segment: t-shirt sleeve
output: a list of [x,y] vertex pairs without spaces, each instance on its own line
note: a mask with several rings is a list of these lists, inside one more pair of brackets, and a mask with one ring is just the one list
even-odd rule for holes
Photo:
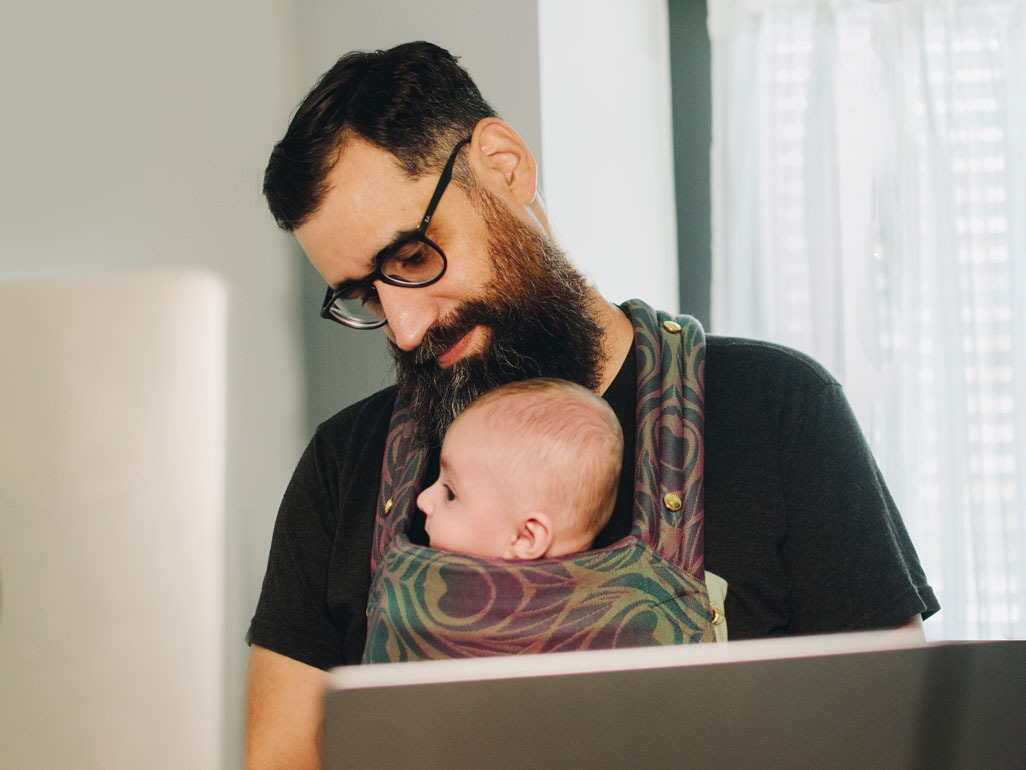
[[366,635],[366,606],[370,577],[369,562],[382,457],[395,392],[389,388],[349,407],[320,425],[300,460],[285,493],[275,523],[265,577],[246,641],[322,669],[360,662]]
[[328,566],[331,558],[336,526],[338,499],[332,453],[318,432],[307,447],[298,464],[282,500],[274,528],[267,567],[258,603],[247,637],[247,641],[316,667],[326,669],[340,664],[343,632],[337,627],[326,606]]
[[800,634],[876,629],[901,626],[917,614],[927,617],[939,608],[898,511],[840,385],[831,379],[802,404],[802,410],[780,434],[781,490],[787,509],[787,525],[781,548],[791,605],[791,632]]

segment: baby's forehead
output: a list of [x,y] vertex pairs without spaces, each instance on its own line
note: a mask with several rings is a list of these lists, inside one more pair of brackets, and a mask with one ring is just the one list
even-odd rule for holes
[[619,430],[619,424],[611,409],[598,397],[592,394],[561,390],[555,391],[519,392],[474,403],[467,411],[476,423],[489,432],[503,435],[526,436],[543,440],[554,446],[574,442],[603,433],[614,433]]
[[451,469],[456,465],[466,473],[474,466],[483,469],[488,465],[497,462],[504,462],[503,458],[509,453],[513,432],[505,430],[496,430],[481,419],[481,415],[464,412],[453,423],[446,433],[441,447],[440,460],[442,466]]
[[473,417],[499,424],[515,424],[543,419],[547,421],[557,421],[566,416],[567,410],[587,410],[598,409],[587,398],[587,392],[581,393],[554,385],[540,385],[535,381],[529,380],[505,385],[487,393],[469,405],[461,416]]
[[443,442],[443,452],[447,445],[458,443],[462,445],[485,439],[491,431],[485,423],[485,416],[480,409],[469,407],[460,413],[446,432]]
[[525,415],[521,409],[509,408],[508,399],[490,401],[485,403],[474,402],[456,418],[446,435],[446,442],[451,438],[462,446],[473,446],[486,445],[493,451],[503,448],[510,448],[518,442],[527,439],[537,440],[539,431]]
[[445,435],[442,447],[442,456],[452,461],[455,457],[463,462],[473,460],[514,464],[518,457],[522,460],[525,447],[539,448],[539,438],[535,432],[525,430],[516,419],[511,419],[507,416],[490,414],[479,408],[467,408],[453,423]]

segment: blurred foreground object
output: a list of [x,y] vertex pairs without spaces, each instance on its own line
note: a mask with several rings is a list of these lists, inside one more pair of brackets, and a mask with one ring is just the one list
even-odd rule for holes
[[215,768],[223,765],[223,690],[226,295],[218,278],[195,271],[150,270],[0,284],[0,617],[0,766],[14,768]]

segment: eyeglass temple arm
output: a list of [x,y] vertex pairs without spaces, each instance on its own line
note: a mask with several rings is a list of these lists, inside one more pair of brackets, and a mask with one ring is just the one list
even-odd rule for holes
[[460,149],[471,141],[471,138],[467,138],[460,141],[455,147],[450,155],[444,168],[443,169],[433,195],[430,201],[420,227],[425,229],[429,222],[439,201],[450,181],[455,163]]

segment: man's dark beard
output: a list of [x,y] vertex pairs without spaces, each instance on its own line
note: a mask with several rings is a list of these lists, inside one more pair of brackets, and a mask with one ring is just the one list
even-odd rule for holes
[[[479,298],[469,299],[429,329],[417,349],[406,352],[390,344],[396,367],[396,382],[400,392],[408,397],[421,443],[438,446],[451,422],[474,399],[501,384],[534,377],[555,377],[571,380],[593,390],[599,384],[603,330],[594,316],[587,281],[569,262],[557,246],[515,218],[503,205],[485,192],[475,191],[475,203],[484,213],[491,235],[489,250],[496,274]],[[444,369],[434,360],[479,324],[489,332],[485,349]]]

